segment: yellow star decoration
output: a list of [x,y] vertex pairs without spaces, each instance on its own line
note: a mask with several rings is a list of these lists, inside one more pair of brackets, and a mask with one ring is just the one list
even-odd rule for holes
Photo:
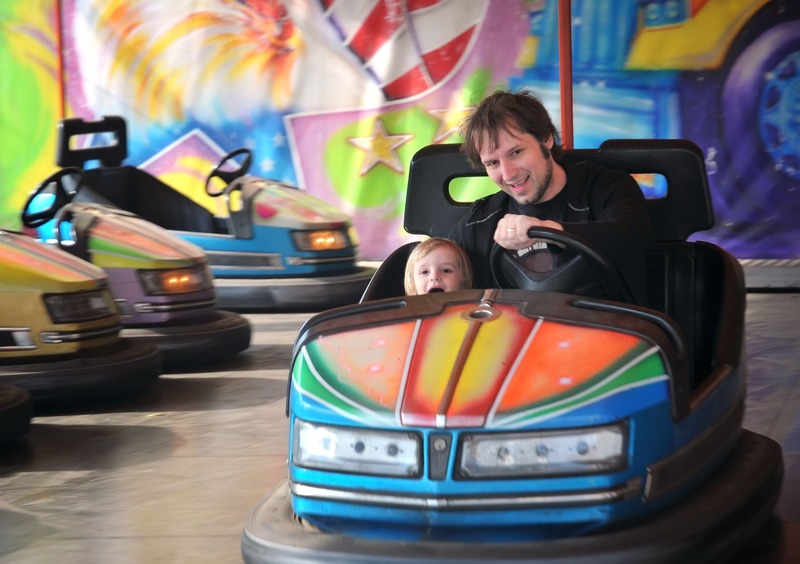
[[362,177],[373,168],[381,163],[398,173],[402,174],[404,170],[403,164],[397,153],[396,149],[413,138],[413,135],[389,135],[382,121],[378,119],[374,123],[373,135],[368,137],[356,137],[348,138],[349,143],[365,151],[363,163],[360,173]]
[[428,111],[440,122],[438,128],[432,143],[439,143],[443,141],[452,134],[458,133],[461,121],[475,111],[475,107],[460,107],[451,107],[444,109],[432,110]]

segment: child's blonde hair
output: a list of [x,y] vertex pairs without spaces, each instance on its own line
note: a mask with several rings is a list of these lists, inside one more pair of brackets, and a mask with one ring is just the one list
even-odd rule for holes
[[407,295],[416,295],[416,290],[414,279],[414,271],[417,263],[435,249],[441,247],[448,247],[452,249],[456,255],[457,263],[461,273],[461,289],[468,289],[472,287],[473,279],[473,275],[470,261],[466,253],[460,246],[450,239],[439,237],[431,237],[417,244],[410,254],[408,258],[405,271],[404,284],[405,290]]

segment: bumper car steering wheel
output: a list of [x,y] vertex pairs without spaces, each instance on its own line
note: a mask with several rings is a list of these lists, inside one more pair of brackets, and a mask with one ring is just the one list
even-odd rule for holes
[[628,286],[608,259],[580,238],[567,232],[546,228],[531,228],[528,232],[529,238],[547,243],[547,250],[541,249],[530,250],[520,254],[515,251],[509,251],[495,243],[490,254],[490,267],[495,284],[499,287],[565,293],[601,298],[628,303],[635,303]]

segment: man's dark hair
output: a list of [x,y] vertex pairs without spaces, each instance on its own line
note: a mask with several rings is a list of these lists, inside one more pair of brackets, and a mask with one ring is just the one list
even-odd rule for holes
[[493,147],[497,147],[499,132],[513,127],[536,138],[540,143],[544,154],[547,155],[546,140],[552,135],[554,144],[550,151],[556,160],[560,159],[562,151],[559,135],[547,110],[538,98],[528,91],[522,90],[515,93],[499,90],[484,98],[475,111],[462,122],[461,129],[464,139],[461,148],[474,168],[482,168],[479,150],[479,144],[487,133]]

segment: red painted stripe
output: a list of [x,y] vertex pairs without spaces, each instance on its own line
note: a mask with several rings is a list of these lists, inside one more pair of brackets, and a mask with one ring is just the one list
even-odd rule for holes
[[423,61],[434,84],[446,77],[455,67],[456,63],[461,60],[461,56],[468,44],[476,28],[471,27],[453,39],[438,48],[423,55]]
[[426,74],[417,66],[384,86],[383,90],[387,100],[399,99],[414,95],[423,92],[432,86]]
[[482,426],[520,350],[534,326],[535,320],[522,315],[516,308],[495,304],[496,308],[502,312],[497,318],[487,322],[468,321],[462,317],[462,313],[474,309],[474,305],[452,307],[435,317],[422,322],[408,373],[401,410],[402,424],[428,427],[437,426],[437,416],[446,416],[445,427]]
[[468,44],[475,29],[474,27],[469,29],[450,41],[435,50],[425,54],[423,60],[427,73],[423,72],[422,67],[417,66],[384,86],[383,90],[388,100],[405,98],[425,91],[447,76],[454,68],[455,63],[459,61],[463,52]]
[[412,12],[426,9],[441,3],[442,0],[408,0],[407,5],[408,12]]
[[354,53],[364,61],[371,59],[380,48],[392,38],[399,28],[406,24],[403,14],[398,5],[390,0],[381,0],[367,17],[351,41],[349,46]]

